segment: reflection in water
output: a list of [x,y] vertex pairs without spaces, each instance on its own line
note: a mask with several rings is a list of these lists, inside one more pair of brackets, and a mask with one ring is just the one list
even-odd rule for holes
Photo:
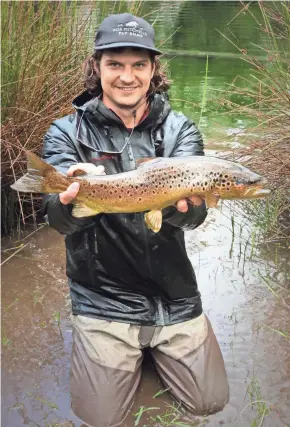
[[[211,320],[224,357],[229,379],[231,394],[230,402],[222,412],[204,419],[202,424],[212,427],[222,424],[228,426],[250,426],[255,418],[258,426],[263,413],[265,418],[263,426],[284,427],[289,419],[290,380],[289,337],[290,326],[286,295],[284,301],[276,296],[265,283],[262,277],[270,277],[278,281],[280,286],[287,286],[287,276],[278,274],[288,268],[285,261],[267,259],[257,245],[251,246],[252,227],[242,212],[238,213],[234,202],[227,202],[217,210],[211,209],[205,224],[195,231],[186,233],[187,249],[196,272],[205,312]],[[2,324],[3,362],[2,378],[4,391],[2,401],[3,425],[18,427],[34,422],[43,427],[70,420],[77,427],[82,423],[70,412],[69,389],[69,360],[71,345],[70,308],[64,268],[64,251],[62,237],[49,228],[42,230],[26,249],[3,266],[3,320]],[[172,403],[166,392],[154,400],[153,395],[164,387],[159,382],[149,360],[147,359],[138,397],[125,425],[129,427],[134,425],[134,415],[141,406],[161,408],[157,411],[144,413],[141,425],[154,425],[146,418],[164,413]],[[58,326],[58,312],[60,316],[61,334]],[[274,253],[275,245],[268,247]],[[258,406],[254,401],[265,402]]]

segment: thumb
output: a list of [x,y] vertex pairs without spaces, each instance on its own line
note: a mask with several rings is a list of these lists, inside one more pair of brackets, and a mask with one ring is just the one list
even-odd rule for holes
[[67,189],[66,191],[72,193],[70,194],[75,194],[75,196],[76,196],[79,190],[80,186],[81,185],[77,182],[73,182]]
[[59,194],[59,198],[62,204],[66,205],[70,203],[77,195],[80,187],[80,184],[77,182],[73,182],[67,189],[67,190]]

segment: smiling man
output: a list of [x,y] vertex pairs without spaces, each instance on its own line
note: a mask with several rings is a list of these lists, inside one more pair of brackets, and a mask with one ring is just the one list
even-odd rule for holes
[[[71,366],[71,394],[73,411],[90,427],[109,427],[121,425],[132,405],[140,379],[144,348],[149,348],[158,373],[174,399],[195,415],[207,415],[221,410],[228,401],[228,384],[222,356],[210,323],[203,311],[194,271],[186,252],[183,227],[196,228],[204,221],[207,213],[203,200],[198,197],[177,201],[176,206],[165,209],[162,229],[156,234],[146,228],[143,214],[101,214],[90,218],[76,219],[71,214],[74,199],[80,186],[74,182],[63,194],[44,196],[45,209],[49,224],[65,236],[67,263],[66,269],[69,282],[72,304],[73,342]],[[167,93],[170,85],[157,56],[162,53],[154,47],[154,31],[150,24],[142,19],[128,14],[110,15],[100,24],[95,41],[95,53],[85,62],[85,92],[78,96],[73,103],[75,112],[54,122],[44,138],[43,159],[72,177],[77,169],[90,174],[113,174],[137,168],[139,159],[158,156],[173,157],[204,155],[202,138],[194,123],[180,113],[171,110]]]

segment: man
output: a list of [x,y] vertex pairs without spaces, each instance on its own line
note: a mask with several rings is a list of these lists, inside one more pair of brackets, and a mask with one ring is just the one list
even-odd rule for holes
[[[164,211],[164,221],[160,232],[155,234],[146,228],[143,214],[102,214],[89,218],[76,219],[71,214],[73,200],[77,194],[80,185],[74,183],[60,195],[45,196],[45,209],[50,225],[66,236],[67,273],[72,298],[73,344],[71,367],[71,393],[73,411],[90,426],[107,427],[121,425],[132,405],[141,374],[142,348],[150,348],[156,368],[165,386],[175,399],[195,415],[214,413],[222,409],[228,400],[228,385],[222,356],[209,321],[204,314],[194,272],[186,253],[182,227],[196,228],[206,218],[206,209],[201,197],[192,197],[190,201],[182,200]],[[157,57],[161,52],[154,47],[154,29],[144,20],[128,14],[110,15],[100,25],[95,42],[95,52],[85,65],[85,86],[87,90],[74,101],[75,113],[54,122],[44,138],[44,159],[72,177],[78,168],[87,173],[112,174],[135,169],[139,159],[158,156],[173,157],[203,155],[203,145],[200,133],[192,122],[182,115],[171,111],[166,92],[170,86]]]

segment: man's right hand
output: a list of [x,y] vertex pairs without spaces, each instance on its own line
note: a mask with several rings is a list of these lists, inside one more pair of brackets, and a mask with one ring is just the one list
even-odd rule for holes
[[[86,173],[86,174],[101,175],[105,175],[105,171],[103,166],[102,165],[98,166],[96,166],[90,163],[80,163],[70,167],[67,172],[67,176],[73,177],[75,171],[80,170]],[[78,182],[73,182],[67,189],[67,190],[59,194],[59,198],[62,204],[66,205],[70,203],[77,195],[80,187],[80,183]]]

